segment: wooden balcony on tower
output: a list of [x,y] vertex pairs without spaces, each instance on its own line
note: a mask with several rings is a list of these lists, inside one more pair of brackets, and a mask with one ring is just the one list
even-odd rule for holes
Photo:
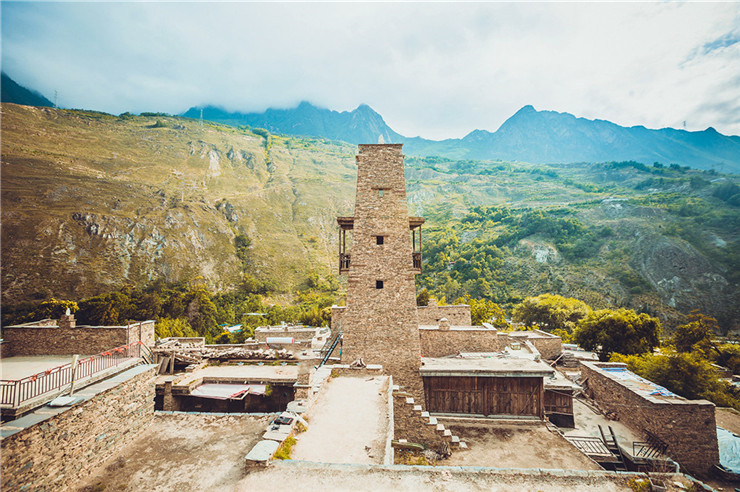
[[[337,217],[337,222],[339,226],[339,274],[345,274],[349,273],[350,263],[351,258],[346,245],[346,232],[354,229],[354,217]],[[409,217],[409,230],[411,230],[412,240],[412,267],[415,274],[422,274],[421,231],[421,227],[424,223],[425,219],[421,217]]]

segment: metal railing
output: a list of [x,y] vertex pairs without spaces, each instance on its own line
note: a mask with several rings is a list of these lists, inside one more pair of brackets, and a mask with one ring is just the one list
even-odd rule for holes
[[350,254],[344,253],[340,253],[339,258],[339,265],[340,273],[349,271],[350,263]]
[[[7,405],[17,408],[28,401],[45,394],[62,388],[71,384],[74,370],[71,362],[18,380],[0,380],[0,404]],[[141,357],[143,344],[140,340],[130,344],[114,348],[98,354],[78,359],[76,375],[74,374],[75,381],[91,376],[118,365],[128,359]]]
[[655,435],[648,431],[644,431],[647,436],[647,441],[639,441],[633,442],[633,456],[637,458],[656,458],[662,455],[664,455],[669,445]]
[[566,436],[566,439],[573,444],[585,454],[592,456],[612,456],[612,454],[601,439],[594,437]]

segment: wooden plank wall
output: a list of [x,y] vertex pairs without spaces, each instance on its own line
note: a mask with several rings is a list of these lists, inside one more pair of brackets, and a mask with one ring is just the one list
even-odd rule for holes
[[454,413],[484,415],[503,415],[544,417],[543,378],[489,377],[447,377],[433,376],[423,378],[427,408],[430,412],[441,413]]
[[544,393],[545,414],[554,413],[573,414],[573,401],[572,392],[567,390],[545,390]]

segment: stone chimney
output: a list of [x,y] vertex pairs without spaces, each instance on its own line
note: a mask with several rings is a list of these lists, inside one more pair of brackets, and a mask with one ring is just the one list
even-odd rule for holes
[[450,329],[450,322],[444,317],[439,320],[439,329],[443,331],[449,331]]
[[69,308],[66,314],[62,315],[58,323],[58,327],[64,329],[70,329],[75,328],[76,324],[74,315],[70,313]]
[[435,308],[438,307],[437,300],[434,298],[429,297],[428,304],[427,306],[431,308]]

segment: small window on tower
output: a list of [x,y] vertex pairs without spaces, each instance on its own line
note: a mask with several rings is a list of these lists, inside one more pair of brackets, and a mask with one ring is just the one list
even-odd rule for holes
[[384,286],[382,285],[384,284],[383,280],[376,280],[376,289],[383,289]]
[[383,245],[384,243],[384,236],[376,236],[376,244],[379,245]]
[[384,190],[382,189],[378,189],[378,195],[379,197],[383,197],[384,195]]

